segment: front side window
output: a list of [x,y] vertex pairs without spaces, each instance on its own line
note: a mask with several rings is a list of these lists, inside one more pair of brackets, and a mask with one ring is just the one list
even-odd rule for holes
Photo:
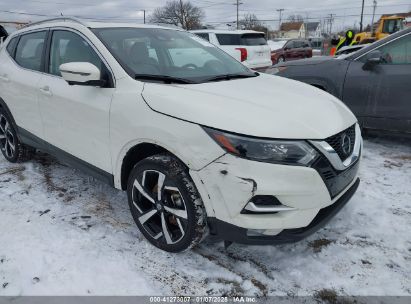
[[58,30],[52,32],[53,33],[50,52],[49,73],[54,75],[61,76],[60,70],[59,68],[61,64],[72,62],[87,62],[93,64],[101,71],[103,70],[103,65],[102,61],[87,41],[77,34],[70,31]]
[[290,49],[292,49],[296,47],[295,42],[293,41],[289,41],[285,46],[285,48]]
[[168,29],[150,28],[102,28],[93,30],[97,36],[101,40],[130,76],[137,78],[142,75],[148,76],[170,77],[188,80],[191,82],[203,82],[220,75],[225,75],[240,74],[246,77],[255,75],[253,72],[226,53],[203,39],[193,34],[185,32]]
[[383,64],[398,65],[411,64],[411,34],[390,43],[378,49],[382,52]]
[[16,49],[15,60],[19,65],[25,68],[36,71],[42,71],[43,51],[45,46],[46,32],[42,31],[22,35]]

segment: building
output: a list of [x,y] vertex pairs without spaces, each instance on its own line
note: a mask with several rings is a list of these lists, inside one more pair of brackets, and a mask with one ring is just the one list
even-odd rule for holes
[[405,21],[405,25],[408,27],[411,27],[411,17],[406,17]]
[[281,24],[280,31],[280,38],[290,38],[288,39],[305,38],[306,36],[306,31],[304,22],[300,21],[302,22],[285,22]]
[[305,23],[306,38],[318,38],[322,37],[321,29],[321,25],[320,22],[309,22]]

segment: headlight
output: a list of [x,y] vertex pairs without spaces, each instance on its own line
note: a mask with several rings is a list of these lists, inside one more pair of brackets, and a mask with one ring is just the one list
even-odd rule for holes
[[301,165],[308,166],[316,159],[318,155],[315,149],[308,144],[307,142],[298,140],[276,140],[262,139],[245,136],[242,136],[229,133],[208,128],[204,128],[207,133],[227,152],[240,157],[252,160],[271,163],[293,165]]

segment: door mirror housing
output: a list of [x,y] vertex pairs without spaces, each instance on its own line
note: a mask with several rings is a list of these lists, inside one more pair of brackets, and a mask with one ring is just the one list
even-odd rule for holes
[[381,51],[377,50],[370,52],[367,57],[367,59],[363,67],[364,70],[371,70],[377,65],[383,62],[382,54]]
[[105,81],[101,79],[101,73],[99,69],[94,65],[90,63],[86,62],[71,62],[60,65],[59,69],[64,80],[67,81],[69,85],[73,85],[94,86],[101,87],[105,85]]

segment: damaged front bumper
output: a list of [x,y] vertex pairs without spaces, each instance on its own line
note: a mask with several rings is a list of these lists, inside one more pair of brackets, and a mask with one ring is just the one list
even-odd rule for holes
[[[308,167],[271,164],[247,160],[226,154],[200,171],[194,171],[190,172],[204,202],[209,220],[210,234],[227,241],[251,244],[271,244],[297,241],[320,228],[346,204],[358,188],[359,182],[357,175],[359,162],[353,166],[349,173],[342,174],[337,182],[344,178],[345,185],[338,195],[331,197],[329,189],[322,176],[316,169]],[[284,211],[269,213],[244,212],[247,205],[257,196],[272,196],[284,207]]]

